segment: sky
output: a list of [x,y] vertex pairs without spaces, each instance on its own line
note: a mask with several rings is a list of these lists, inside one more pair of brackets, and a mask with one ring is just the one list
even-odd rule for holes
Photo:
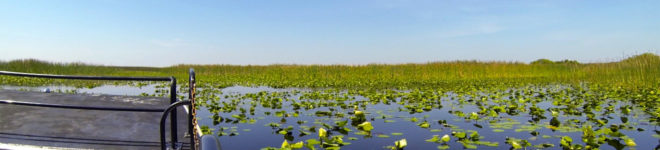
[[132,66],[153,66],[160,67],[181,64],[226,64],[249,65],[286,64],[316,64],[423,63],[437,61],[467,60],[528,62],[541,58],[556,60],[568,59],[589,62],[615,61],[633,55],[648,52],[660,54],[660,1],[654,0],[579,0],[509,0],[503,1],[481,0],[315,0],[244,0],[218,1],[118,0],[0,0],[0,61],[31,58],[56,62],[82,62],[101,65]]

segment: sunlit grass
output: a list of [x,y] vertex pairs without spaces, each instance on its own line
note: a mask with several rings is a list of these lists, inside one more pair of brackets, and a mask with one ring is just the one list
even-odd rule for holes
[[[174,75],[183,83],[187,77],[188,68],[195,68],[200,83],[213,85],[219,87],[237,85],[255,86],[260,85],[275,87],[329,87],[352,88],[360,87],[405,88],[425,86],[430,87],[449,87],[457,85],[493,83],[516,84],[536,84],[553,83],[576,84],[587,82],[594,83],[608,84],[616,86],[658,86],[660,75],[660,57],[654,54],[647,53],[628,58],[618,62],[578,64],[574,63],[550,63],[528,64],[516,62],[490,62],[468,61],[436,62],[421,64],[380,64],[358,65],[273,65],[257,66],[249,65],[245,66],[235,65],[179,65],[161,68],[145,67],[122,67],[91,65],[80,63],[57,63],[45,62],[31,59],[6,62],[0,62],[0,70],[37,73],[87,75],[138,76],[167,76]],[[9,79],[5,76],[0,76],[3,80],[0,84],[38,84],[51,80],[25,79],[21,80]]]

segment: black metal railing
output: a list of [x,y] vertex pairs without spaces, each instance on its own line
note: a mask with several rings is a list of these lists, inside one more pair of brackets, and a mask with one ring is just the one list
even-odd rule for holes
[[[162,150],[166,150],[167,148],[165,131],[165,127],[166,123],[165,123],[167,118],[167,114],[172,113],[174,112],[171,110],[175,110],[178,107],[184,105],[191,105],[191,101],[189,100],[182,100],[184,101],[179,101],[173,104],[172,104],[164,111],[160,121],[160,134],[161,148]],[[171,147],[176,149],[178,147],[177,143],[172,143]],[[192,144],[191,142],[191,146],[193,150],[195,149],[193,145],[195,145],[194,141]],[[189,124],[189,129],[191,129],[193,128],[192,124]],[[194,135],[191,135],[191,140],[194,140]]]
[[[170,126],[172,149],[179,149],[178,145],[184,145],[178,142],[177,131],[177,115],[176,107],[169,107],[166,109],[140,108],[105,107],[101,106],[77,106],[54,104],[49,104],[29,102],[22,102],[7,100],[0,100],[0,104],[19,105],[41,107],[47,107],[69,109],[101,110],[108,111],[125,111],[148,112],[164,112],[164,116],[170,113]],[[99,80],[122,81],[170,81],[170,105],[177,105],[176,78],[172,76],[168,77],[127,77],[105,76],[86,76],[64,75],[39,74],[4,71],[0,71],[0,75],[41,78],[58,79],[85,80]],[[192,119],[194,118],[193,114],[194,106],[190,104],[189,109],[189,131],[191,135],[191,148],[195,150],[195,140],[196,136],[193,131],[192,126],[193,128]],[[189,90],[194,92],[194,83],[195,75],[192,69],[190,71],[190,79],[192,82]],[[163,136],[161,139],[161,147],[165,149],[165,140]],[[164,136],[164,128],[161,128],[160,134]],[[188,97],[193,98],[195,94],[192,94]],[[161,127],[164,123],[164,120],[161,120]]]
[[92,110],[96,110],[117,111],[123,111],[144,112],[162,112],[166,109],[143,108],[130,108],[112,107],[108,107],[86,106],[73,106],[69,105],[53,104],[38,103],[32,102],[27,102],[8,100],[0,100],[0,104],[6,104],[19,105],[26,106],[45,107],[56,108],[73,109]]

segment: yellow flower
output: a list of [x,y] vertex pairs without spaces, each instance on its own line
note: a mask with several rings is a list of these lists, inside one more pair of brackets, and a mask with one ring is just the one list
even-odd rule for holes
[[326,137],[327,135],[327,131],[323,128],[319,128],[319,135],[318,133],[319,137]]
[[396,148],[401,149],[407,146],[407,143],[406,139],[402,139],[400,140],[395,142],[395,144]]
[[289,144],[288,144],[287,140],[284,140],[284,141],[281,146],[281,148],[287,148]]

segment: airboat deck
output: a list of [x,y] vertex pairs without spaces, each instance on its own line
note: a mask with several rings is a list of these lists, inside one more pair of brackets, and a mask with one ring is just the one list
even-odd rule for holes
[[[38,148],[77,149],[160,149],[159,129],[162,112],[140,112],[93,110],[70,109],[13,105],[0,105],[0,149],[13,149],[27,145]],[[10,90],[0,90],[0,100],[8,100],[22,102],[43,103],[76,106],[97,106],[112,107],[165,109],[170,105],[169,98],[127,96],[79,94],[48,93]],[[183,144],[182,149],[190,149],[190,142],[186,119],[177,119],[177,125],[178,138]],[[187,110],[177,109],[177,118],[185,118],[188,114]],[[170,123],[166,123],[168,130]],[[171,140],[168,135],[167,141]]]

